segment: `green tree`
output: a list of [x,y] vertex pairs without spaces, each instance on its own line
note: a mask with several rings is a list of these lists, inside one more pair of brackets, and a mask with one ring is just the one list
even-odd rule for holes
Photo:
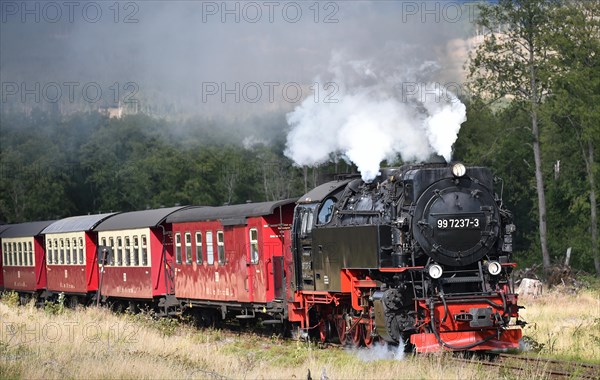
[[549,88],[553,72],[548,36],[551,23],[551,17],[557,2],[548,0],[500,0],[498,4],[481,6],[478,22],[487,32],[482,42],[471,57],[469,64],[469,73],[473,90],[482,96],[495,100],[509,98],[529,112],[538,204],[539,237],[544,268],[548,269],[551,263],[548,247],[547,216],[540,138],[539,108]]
[[[551,36],[552,47],[557,53],[553,58],[554,63],[560,70],[553,84],[553,95],[550,100],[553,121],[575,138],[585,168],[584,172],[587,184],[587,195],[589,202],[589,219],[590,233],[583,238],[590,243],[596,273],[600,276],[600,257],[598,245],[598,230],[597,199],[595,175],[597,168],[595,150],[600,134],[600,66],[600,2],[596,1],[569,1],[557,11],[553,20],[553,28]],[[581,194],[574,199],[581,200]]]
[[467,101],[467,120],[462,126],[454,149],[453,158],[471,165],[482,165],[490,168],[497,179],[494,191],[502,196],[504,203],[513,213],[517,228],[514,248],[520,262],[529,263],[533,260],[530,251],[535,247],[540,247],[535,242],[536,228],[534,203],[535,199],[533,156],[529,141],[530,132],[528,128],[529,116],[519,105],[513,104],[500,108],[494,109],[480,99],[474,98]]

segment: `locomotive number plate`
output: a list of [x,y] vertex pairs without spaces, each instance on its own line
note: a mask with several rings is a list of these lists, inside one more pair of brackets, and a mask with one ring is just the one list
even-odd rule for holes
[[472,228],[476,229],[480,227],[481,223],[479,218],[475,217],[468,217],[464,218],[442,218],[437,220],[437,229],[458,229],[465,228],[463,229]]

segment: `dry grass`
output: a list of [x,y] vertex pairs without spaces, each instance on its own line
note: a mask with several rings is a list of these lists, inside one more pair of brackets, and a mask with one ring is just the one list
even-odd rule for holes
[[600,363],[600,293],[596,291],[583,291],[576,294],[570,294],[562,289],[557,288],[536,299],[521,299],[520,303],[525,305],[526,309],[521,311],[521,315],[530,324],[524,328],[523,334],[532,339],[539,352],[540,356],[569,360],[580,360],[589,362]]
[[[146,315],[116,315],[104,309],[93,308],[58,311],[54,308],[38,309],[31,305],[21,307],[12,305],[5,298],[0,304],[0,378],[108,378],[263,379],[305,379],[309,368],[314,379],[319,379],[324,369],[329,379],[487,379],[516,378],[500,370],[485,368],[475,363],[458,363],[445,355],[411,356],[398,360],[365,361],[355,352],[337,349],[321,349],[303,342],[256,336],[239,336],[232,332],[211,329],[199,330],[172,319],[153,320]],[[567,300],[557,295],[551,295],[544,299],[527,302],[526,317],[536,325],[525,332],[542,344],[549,333],[553,341],[550,353],[556,354],[570,351],[576,345],[581,358],[596,360],[600,358],[598,343],[592,348],[591,338],[587,338],[590,326],[599,330],[599,300],[590,295],[582,295],[574,300]],[[600,336],[600,331],[596,330],[595,337]]]

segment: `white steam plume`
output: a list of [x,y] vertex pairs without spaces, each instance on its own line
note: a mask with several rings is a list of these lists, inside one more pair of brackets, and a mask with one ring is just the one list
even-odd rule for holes
[[374,62],[360,61],[350,61],[338,54],[333,57],[329,70],[333,75],[332,81],[339,91],[329,97],[336,102],[328,102],[310,97],[287,116],[287,122],[292,128],[288,135],[285,154],[300,166],[314,166],[328,161],[332,155],[339,154],[356,164],[364,181],[370,182],[378,175],[380,164],[384,159],[393,160],[399,157],[404,161],[423,161],[435,153],[444,157],[448,162],[451,158],[452,148],[461,125],[466,119],[466,108],[455,95],[438,84],[421,80],[422,76],[429,76],[435,64],[428,62],[418,67],[402,66],[403,72],[378,67]]
[[404,345],[402,340],[398,346],[391,346],[384,342],[375,343],[372,347],[368,348],[364,347],[360,348],[354,348],[348,350],[357,356],[361,360],[365,362],[370,362],[380,360],[402,360],[405,358]]

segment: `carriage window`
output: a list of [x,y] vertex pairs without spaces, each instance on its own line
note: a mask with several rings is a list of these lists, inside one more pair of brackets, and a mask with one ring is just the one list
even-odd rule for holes
[[148,264],[148,259],[147,244],[147,240],[146,235],[142,235],[142,257],[141,261],[143,266],[147,266]]
[[29,266],[28,257],[27,243],[23,241],[22,246],[22,265],[25,266]]
[[321,206],[321,208],[318,215],[318,221],[317,219],[318,224],[325,224],[330,222],[328,221],[331,221],[333,214],[333,209],[336,202],[335,198],[330,197],[325,200]]
[[70,241],[67,237],[67,239],[65,239],[65,263],[67,264],[71,264],[71,252],[70,245]]
[[259,253],[258,236],[258,232],[256,228],[253,228],[249,230],[250,238],[250,255],[251,263],[256,265],[259,261]]
[[53,262],[54,264],[58,264],[59,258],[59,248],[58,239],[54,239],[54,245],[53,243],[54,248],[53,255],[54,253]]
[[84,264],[85,262],[84,247],[84,243],[83,238],[79,238],[79,264]]
[[13,265],[13,255],[12,244],[8,243],[8,265]]
[[78,239],[74,238],[72,240],[72,248],[71,252],[72,256],[71,260],[72,264],[77,264],[77,257],[78,253],[77,244],[77,240]]
[[23,264],[23,254],[22,243],[20,242],[18,242],[18,255],[17,264],[20,266],[24,265]]
[[195,233],[196,253],[196,263],[201,264],[203,260],[202,253],[202,236],[201,232],[197,232]]
[[225,254],[224,239],[224,235],[223,231],[217,231],[217,238],[218,258],[219,264],[224,264],[225,262]]
[[131,251],[130,238],[131,237],[127,236],[125,238],[125,249],[124,262],[124,266],[130,266],[131,264]]
[[34,259],[33,255],[32,242],[30,242],[32,241],[28,242],[28,246],[29,264],[30,266],[34,266]]
[[[108,256],[110,256],[106,253],[100,253],[99,257],[98,257],[100,264],[107,265],[109,264],[109,260]],[[101,246],[106,247],[107,247],[107,241],[105,237],[102,237],[100,241],[101,241]]]
[[116,261],[115,265],[118,266],[122,266],[123,264],[123,250],[122,237],[117,237],[117,250]]
[[52,262],[53,257],[52,254],[53,250],[52,247],[52,241],[53,240],[49,239],[46,242],[46,250],[47,254],[46,257],[47,263],[48,265],[52,264],[53,260]]
[[29,254],[27,242],[23,242],[23,265],[26,266],[30,266],[29,258]]
[[139,261],[140,263],[139,256],[139,239],[137,235],[136,235],[134,236],[133,237],[133,246],[132,261],[133,261],[132,265],[135,266],[139,266]]
[[191,233],[186,231],[185,235],[185,239],[186,259],[186,264],[191,264],[192,262],[192,248]]
[[3,243],[3,250],[2,261],[3,265],[7,265],[8,264],[7,255],[8,257],[7,243]]
[[29,259],[27,242],[23,242],[23,246],[22,244],[23,250],[23,265],[25,266],[29,266]]
[[207,263],[211,266],[214,262],[214,251],[213,242],[212,231],[207,231],[206,234],[206,238],[207,258]]
[[65,239],[60,239],[60,254],[58,258],[58,261],[62,264],[66,263],[65,262]]
[[15,266],[18,266],[18,253],[17,244],[15,241],[13,244],[13,262]]
[[181,264],[182,262],[182,256],[181,239],[181,235],[180,233],[176,233],[175,237],[176,257],[176,262],[177,264]]
[[109,239],[109,245],[113,254],[109,255],[109,265],[114,265],[114,259],[115,251],[114,240],[111,236]]

